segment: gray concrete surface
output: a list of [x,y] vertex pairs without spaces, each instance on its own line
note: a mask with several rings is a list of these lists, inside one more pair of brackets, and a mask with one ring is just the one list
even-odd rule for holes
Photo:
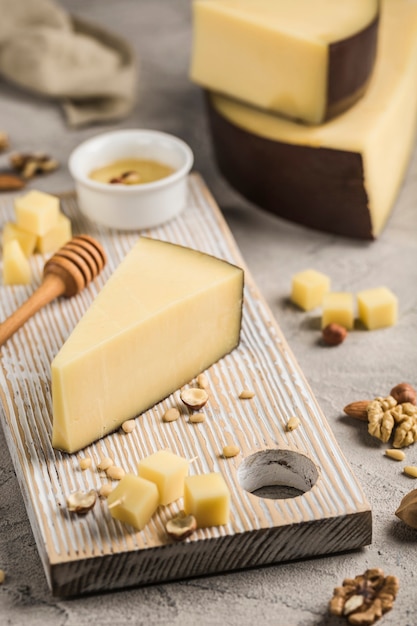
[[[393,611],[380,620],[384,625],[412,626],[416,625],[417,532],[407,527],[393,515],[402,497],[417,485],[401,473],[401,466],[383,457],[383,446],[366,434],[366,426],[343,417],[342,407],[350,401],[387,394],[392,386],[404,380],[417,385],[417,154],[412,160],[394,212],[385,231],[376,243],[361,243],[307,230],[264,214],[237,196],[219,176],[213,160],[200,91],[188,81],[187,72],[191,38],[189,0],[64,0],[63,5],[73,13],[119,32],[132,42],[141,61],[139,102],[130,118],[118,124],[69,131],[57,104],[27,94],[0,81],[0,127],[10,133],[14,149],[44,149],[63,162],[59,171],[36,182],[37,187],[53,193],[73,188],[65,162],[72,148],[87,137],[110,128],[153,128],[171,132],[185,139],[196,153],[195,169],[201,172],[221,207],[249,267],[275,315],[313,389],[346,456],[363,487],[373,509],[374,536],[372,545],[360,551],[252,570],[64,601],[51,598],[3,434],[0,430],[0,567],[7,572],[7,580],[0,588],[0,623],[5,625],[64,626],[151,624],[179,626],[227,624],[231,626],[258,623],[289,626],[338,625],[345,621],[328,617],[327,606],[334,586],[370,567],[380,567],[400,578],[400,592]],[[336,288],[353,291],[383,284],[397,292],[401,313],[397,327],[382,331],[369,332],[357,330],[339,348],[323,348],[318,342],[318,320],[315,314],[301,313],[288,303],[291,275],[307,266],[328,272]],[[407,449],[407,464],[417,464],[417,445]]]

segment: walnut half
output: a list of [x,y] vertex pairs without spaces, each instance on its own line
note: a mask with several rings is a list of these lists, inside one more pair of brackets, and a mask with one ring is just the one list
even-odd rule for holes
[[382,569],[374,568],[365,571],[365,573],[357,576],[353,579],[345,579],[341,587],[336,587],[332,598],[329,604],[329,610],[332,615],[345,616],[350,624],[360,626],[371,626],[387,612],[392,609],[394,601],[399,589],[398,577],[392,576],[385,577]]

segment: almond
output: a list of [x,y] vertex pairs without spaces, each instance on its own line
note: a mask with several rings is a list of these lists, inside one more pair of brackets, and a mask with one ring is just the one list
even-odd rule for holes
[[21,178],[12,172],[4,171],[0,171],[0,191],[10,191],[22,189],[25,185],[25,181]]
[[369,400],[363,400],[359,401],[353,402],[345,406],[343,410],[347,415],[356,419],[364,421],[368,421],[367,408],[370,402]]

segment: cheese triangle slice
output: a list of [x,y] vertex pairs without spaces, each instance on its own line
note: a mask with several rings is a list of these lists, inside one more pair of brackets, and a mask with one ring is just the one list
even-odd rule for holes
[[78,450],[118,428],[123,421],[141,413],[180,387],[236,347],[239,342],[243,296],[243,270],[220,259],[182,246],[142,237],[113,274],[52,362],[53,431],[52,442],[54,447],[69,452]]

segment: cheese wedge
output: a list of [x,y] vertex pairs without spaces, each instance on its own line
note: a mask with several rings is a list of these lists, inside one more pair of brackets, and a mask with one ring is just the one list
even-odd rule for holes
[[78,450],[118,428],[123,421],[141,413],[176,390],[237,346],[239,342],[243,294],[243,270],[224,261],[192,249],[142,237],[113,274],[52,362],[53,431],[52,442],[54,447],[69,452]]
[[374,64],[377,44],[378,0],[196,0],[193,4],[193,47],[190,74],[193,81],[209,89],[217,91],[258,107],[309,123],[319,123],[347,108],[363,94]]
[[233,186],[258,205],[283,217],[321,230],[358,238],[373,239],[381,232],[389,216],[404,176],[414,142],[417,116],[417,3],[406,0],[382,0],[377,61],[371,82],[364,97],[346,112],[320,126],[309,127],[266,113],[223,96],[213,94],[209,103],[211,128],[217,160],[221,171]]

